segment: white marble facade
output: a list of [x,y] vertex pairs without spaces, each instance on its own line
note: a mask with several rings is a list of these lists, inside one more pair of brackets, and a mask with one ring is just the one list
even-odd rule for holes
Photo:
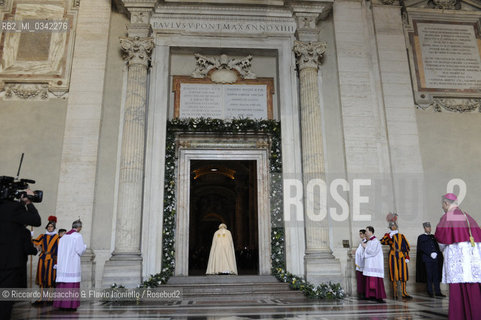
[[[72,56],[70,86],[65,101],[64,131],[59,133],[62,143],[58,148],[58,165],[52,164],[59,177],[48,182],[57,193],[44,209],[55,211],[62,225],[67,225],[79,217],[84,221],[84,238],[89,248],[83,261],[85,286],[108,286],[112,281],[133,286],[161,269],[166,122],[174,116],[173,76],[190,76],[196,67],[194,53],[212,56],[252,57],[252,73],[260,77],[273,78],[273,118],[281,122],[282,134],[283,177],[285,185],[306,193],[318,190],[311,182],[315,179],[325,179],[328,196],[325,200],[326,218],[312,223],[311,203],[284,192],[286,266],[289,271],[317,283],[335,279],[349,291],[353,288],[351,249],[357,246],[359,229],[372,224],[380,236],[385,230],[385,214],[390,211],[399,211],[401,228],[415,249],[416,236],[422,232],[421,223],[429,220],[435,225],[439,216],[438,195],[447,191],[447,182],[452,178],[466,178],[470,187],[481,187],[475,177],[477,150],[471,159],[462,160],[464,171],[449,173],[454,157],[444,158],[435,141],[440,138],[455,141],[440,129],[431,135],[439,124],[454,124],[453,137],[465,137],[462,151],[476,145],[478,113],[463,114],[417,109],[411,79],[412,57],[409,39],[410,26],[409,13],[449,21],[439,9],[406,2],[407,12],[395,3],[344,0],[328,1],[265,0],[261,3],[248,0],[224,1],[197,1],[115,0],[113,11],[109,0],[82,0],[76,3],[75,49]],[[260,274],[268,274],[270,267],[270,222],[268,198],[268,162],[266,150],[247,143],[240,152],[235,142],[211,136],[207,147],[190,148],[179,150],[179,177],[188,170],[190,160],[242,158],[257,161],[258,175],[267,179],[258,182]],[[186,275],[188,256],[188,180],[179,178],[176,247],[176,275]],[[458,21],[479,21],[478,8],[464,4],[453,13]],[[467,192],[466,205],[475,208],[471,193]],[[6,0],[4,9],[19,1]],[[127,35],[119,30],[127,25]],[[6,93],[0,94],[7,101]]]

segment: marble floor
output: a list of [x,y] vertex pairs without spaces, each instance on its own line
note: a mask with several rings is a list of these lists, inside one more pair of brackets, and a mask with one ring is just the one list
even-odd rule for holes
[[439,299],[418,295],[414,295],[412,300],[399,301],[387,299],[385,304],[381,304],[371,301],[364,301],[349,297],[340,302],[307,300],[303,301],[293,301],[261,299],[254,301],[197,301],[193,299],[189,299],[159,304],[152,303],[137,305],[133,304],[127,305],[104,304],[100,302],[83,302],[77,312],[68,312],[56,310],[51,306],[39,307],[34,307],[25,302],[17,303],[13,310],[12,319],[176,319],[221,320],[268,319],[395,319],[447,319],[448,305],[448,298]]

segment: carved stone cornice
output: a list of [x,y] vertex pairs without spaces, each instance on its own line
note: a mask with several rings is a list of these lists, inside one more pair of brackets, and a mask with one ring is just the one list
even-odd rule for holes
[[226,3],[225,4],[217,3],[201,3],[183,2],[179,3],[167,2],[164,1],[155,8],[155,13],[162,14],[181,14],[179,15],[206,14],[214,13],[217,15],[231,15],[238,18],[245,17],[259,16],[280,17],[292,17],[292,11],[289,7],[279,6],[270,6],[267,11],[265,6],[252,6],[238,5]]
[[452,98],[433,98],[432,104],[425,106],[418,106],[422,109],[429,109],[432,107],[434,111],[439,112],[445,111],[461,113],[465,113],[477,111],[481,112],[481,99],[475,99],[477,98],[470,99],[466,99],[458,98],[460,99]]
[[297,24],[296,33],[298,40],[303,41],[317,41],[318,37],[319,31],[318,25],[319,21],[324,19],[328,16],[331,11],[332,7],[332,3],[326,3],[323,2],[319,3],[291,3],[290,6]]
[[322,42],[309,42],[295,41],[294,44],[293,50],[295,54],[297,64],[300,71],[307,68],[313,68],[317,70],[321,62],[322,57],[325,52],[327,47],[326,43]]
[[6,83],[4,88],[5,90],[5,100],[47,100],[49,97],[48,93],[49,85],[41,83]]
[[204,78],[210,71],[214,69],[221,70],[236,70],[243,79],[256,79],[256,75],[251,71],[252,61],[252,56],[250,55],[243,58],[233,58],[223,54],[219,56],[204,56],[197,53],[195,54],[196,62],[196,68],[192,75],[195,78]]
[[317,19],[322,20],[326,19],[332,10],[333,4],[332,2],[320,2],[316,3],[304,2],[305,3],[298,2],[294,2],[289,4],[290,8],[294,14],[303,13],[312,13],[318,15]]
[[127,8],[127,9],[134,8],[154,8],[158,0],[120,0],[121,4]]
[[120,38],[121,48],[123,52],[123,56],[125,60],[129,62],[129,66],[137,64],[143,65],[147,67],[151,58],[151,54],[154,46],[153,38],[149,37],[144,38],[138,37],[132,38]]

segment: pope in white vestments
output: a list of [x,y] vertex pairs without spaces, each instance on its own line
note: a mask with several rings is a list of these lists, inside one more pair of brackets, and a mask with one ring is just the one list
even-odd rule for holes
[[214,234],[211,248],[209,258],[206,274],[238,274],[237,269],[236,263],[234,246],[232,236],[226,225],[222,223],[219,225],[219,229]]

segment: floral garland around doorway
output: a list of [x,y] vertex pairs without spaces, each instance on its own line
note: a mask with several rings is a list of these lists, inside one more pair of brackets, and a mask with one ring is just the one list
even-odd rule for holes
[[153,288],[166,283],[174,273],[175,265],[175,251],[174,247],[175,241],[176,191],[175,178],[176,154],[176,133],[183,132],[194,133],[198,132],[239,134],[256,133],[268,134],[271,140],[270,151],[270,166],[269,171],[271,179],[270,194],[271,219],[272,223],[271,233],[272,267],[272,273],[280,282],[288,282],[291,288],[303,291],[305,295],[315,298],[328,298],[339,299],[344,297],[344,292],[339,284],[322,284],[316,288],[301,277],[288,273],[285,269],[285,237],[283,223],[283,195],[282,172],[281,139],[281,131],[280,122],[273,120],[236,119],[227,120],[204,118],[196,118],[192,119],[174,119],[167,122],[167,130],[165,164],[165,177],[164,192],[162,269],[160,273],[152,275],[138,287]]

